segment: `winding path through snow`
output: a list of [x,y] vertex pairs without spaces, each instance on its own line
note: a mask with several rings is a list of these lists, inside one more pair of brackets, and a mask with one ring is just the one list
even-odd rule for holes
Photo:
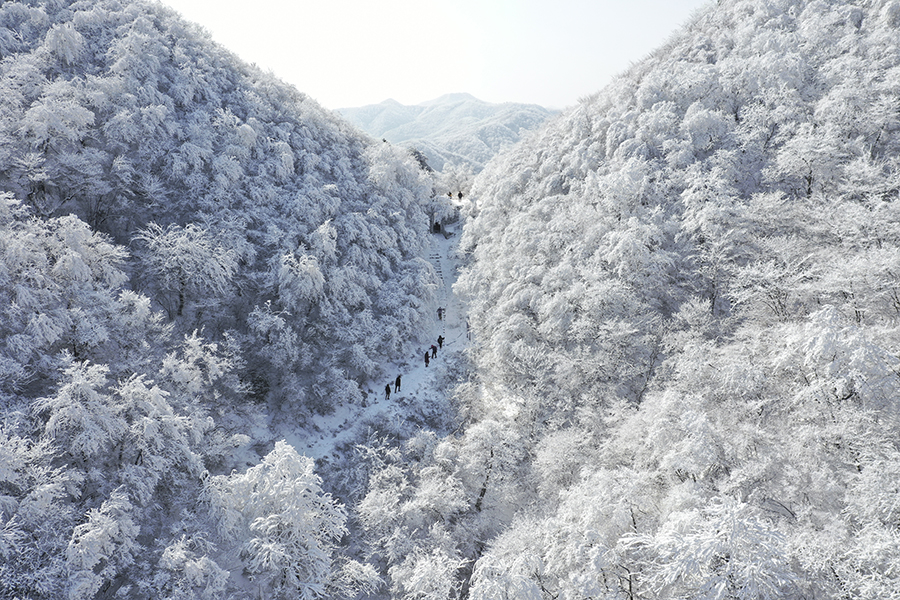
[[[433,320],[427,331],[422,332],[420,339],[408,341],[408,359],[385,364],[384,369],[388,376],[384,380],[367,382],[363,387],[368,399],[364,406],[347,403],[339,405],[332,414],[314,416],[304,429],[287,430],[282,428],[276,432],[278,437],[282,437],[300,453],[317,460],[337,457],[339,446],[364,438],[363,427],[379,418],[404,419],[408,411],[404,406],[427,401],[437,393],[436,376],[438,362],[461,352],[466,346],[466,317],[463,304],[452,289],[458,275],[459,261],[455,258],[460,236],[460,231],[450,229],[451,236],[433,235],[428,256],[438,275],[440,284],[436,294],[437,304],[433,310]],[[440,334],[446,340],[429,367],[424,365],[424,355]],[[392,385],[397,374],[401,375],[401,391],[394,394]],[[384,398],[384,385],[391,383],[392,392],[389,401]],[[444,319],[438,321],[437,312],[438,305],[445,309]]]

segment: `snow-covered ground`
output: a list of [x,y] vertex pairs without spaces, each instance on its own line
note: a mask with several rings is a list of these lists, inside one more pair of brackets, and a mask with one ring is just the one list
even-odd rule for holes
[[[437,382],[439,371],[443,371],[441,361],[460,360],[467,341],[466,315],[463,304],[452,290],[460,266],[456,254],[461,232],[461,222],[454,228],[448,228],[449,237],[432,235],[429,257],[440,279],[440,286],[436,294],[437,302],[432,311],[433,321],[417,340],[408,340],[408,355],[405,360],[385,363],[382,370],[389,375],[383,380],[369,381],[362,387],[367,395],[365,406],[348,403],[339,404],[331,415],[317,415],[303,427],[293,427],[284,423],[276,427],[276,435],[289,443],[301,454],[322,462],[338,456],[340,446],[363,440],[371,423],[381,421],[397,421],[409,418],[410,409],[430,402],[439,407],[449,407]],[[436,347],[438,335],[444,337],[443,346],[427,368],[424,362],[425,353],[433,343]],[[394,382],[397,375],[401,375],[401,391],[394,393]],[[386,400],[384,389],[387,384],[391,385],[391,397]],[[445,309],[443,319],[438,320],[437,307]]]

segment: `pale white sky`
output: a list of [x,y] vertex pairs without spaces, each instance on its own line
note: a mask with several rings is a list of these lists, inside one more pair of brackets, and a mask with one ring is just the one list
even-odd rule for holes
[[248,62],[256,63],[331,109],[372,104],[391,98],[410,106],[448,93],[467,92],[486,102],[526,102],[561,109],[602,88],[614,77],[662,43],[708,0],[250,0],[160,0],[208,30],[214,39]]

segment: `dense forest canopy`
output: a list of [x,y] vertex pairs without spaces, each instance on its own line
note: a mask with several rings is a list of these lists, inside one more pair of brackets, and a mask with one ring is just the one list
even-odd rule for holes
[[224,597],[257,594],[309,597],[346,592],[376,580],[363,564],[332,557],[348,520],[346,510],[325,492],[311,460],[274,441],[269,424],[280,417],[301,424],[341,403],[363,403],[362,381],[381,372],[377,358],[395,358],[432,309],[435,271],[424,258],[430,218],[447,209],[410,153],[370,139],[293,88],[241,62],[163,4],[140,0],[8,1],[0,5],[0,462],[0,598]]
[[[426,172],[409,152],[366,137],[302,94],[238,60],[163,5],[135,0],[44,0],[0,4],[0,480],[0,598],[345,598],[574,600],[897,598],[900,577],[900,0],[723,0],[708,7],[650,56],[489,163],[471,188],[463,170],[442,178]],[[446,193],[467,192],[456,291],[468,304],[459,339],[466,359],[431,366],[429,398],[402,397],[403,418],[358,424],[318,463],[272,433],[278,423],[309,434],[324,413],[373,401],[367,382],[392,378],[409,342],[432,321],[445,272],[436,272],[429,227],[452,213]]]
[[[395,352],[392,341],[409,334],[417,322],[417,310],[431,275],[419,259],[426,226],[419,199],[430,196],[430,184],[404,153],[376,145],[299,92],[241,63],[167,8],[148,2],[5,2],[0,13],[7,34],[3,41],[2,186],[41,219],[74,214],[96,231],[130,248],[131,287],[145,293],[186,333],[199,326],[215,338],[228,331],[272,342],[249,359],[257,381],[256,395],[276,394],[293,403],[316,405],[322,398],[302,397],[302,391],[274,371],[322,373],[321,394],[359,396],[351,382],[375,368],[367,357],[378,351]],[[271,368],[273,361],[292,361],[294,369]],[[328,353],[342,358],[325,365],[318,360]],[[284,327],[288,312],[295,317]],[[380,286],[387,280],[401,285]]]
[[733,0],[716,3],[630,71],[486,167],[472,192],[477,203],[462,246],[471,258],[458,286],[470,298],[475,376],[467,390],[473,427],[494,427],[493,453],[513,439],[527,466],[515,462],[503,484],[493,473],[481,506],[517,498],[521,507],[475,556],[473,598],[796,598],[895,597],[900,586],[898,501],[900,366],[900,286],[900,2],[884,1]]

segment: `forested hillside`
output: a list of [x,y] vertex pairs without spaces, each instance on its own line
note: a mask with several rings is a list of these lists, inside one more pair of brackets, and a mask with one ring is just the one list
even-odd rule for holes
[[463,242],[473,257],[461,284],[470,299],[478,389],[472,395],[474,428],[492,422],[499,440],[515,438],[527,460],[525,485],[490,485],[483,504],[530,497],[475,563],[474,598],[894,598],[900,588],[900,495],[897,484],[900,467],[900,303],[900,2],[886,1],[733,0],[718,3],[640,64],[486,169],[473,194],[480,203]]
[[[722,0],[710,6],[656,52],[489,163],[466,196],[464,236],[428,236],[430,221],[447,216],[446,175],[432,179],[406,150],[369,139],[301,93],[241,62],[161,4],[137,0],[25,0],[0,6],[0,599],[295,598],[550,600],[900,598],[900,0]],[[423,331],[446,335],[422,366]],[[340,433],[321,429],[336,406],[341,411]],[[461,262],[456,298],[446,292]],[[318,464],[296,448],[315,448]]]
[[[900,587],[900,441],[900,302],[900,1],[723,0],[706,10],[651,56],[487,166],[473,188],[474,207],[462,244],[469,261],[457,287],[470,301],[472,376],[457,392],[468,425],[450,438],[407,446],[406,471],[387,461],[362,509],[382,529],[379,550],[397,598],[452,597],[453,590],[477,599],[800,598],[896,598]],[[387,509],[399,497],[402,517]]]
[[0,478],[0,598],[186,598],[339,596],[374,580],[370,569],[337,557],[333,550],[346,532],[347,511],[325,493],[311,461],[272,437],[270,423],[285,420],[297,426],[339,404],[364,403],[363,381],[382,372],[379,361],[395,358],[433,312],[436,272],[425,259],[429,218],[442,210],[427,176],[408,152],[369,139],[298,91],[241,62],[162,4],[137,0],[34,0],[0,4]]

